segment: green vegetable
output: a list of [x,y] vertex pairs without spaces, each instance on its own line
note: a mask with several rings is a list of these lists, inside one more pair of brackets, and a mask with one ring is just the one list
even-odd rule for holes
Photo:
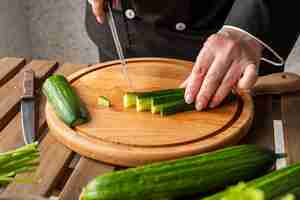
[[292,194],[288,194],[284,196],[279,200],[296,200],[294,195]]
[[54,109],[59,118],[64,121],[64,123],[71,127],[75,126],[75,125],[84,123],[88,121],[89,117],[88,112],[74,90],[64,76],[60,75],[53,75],[46,80],[43,85],[42,89],[44,94],[51,105]]
[[180,100],[182,101],[178,101],[172,104],[166,105],[161,107],[161,108],[160,112],[161,116],[165,116],[175,114],[181,112],[190,111],[195,110],[195,105],[193,104],[189,104],[185,103],[185,100]]
[[251,179],[257,176],[272,166],[277,156],[273,152],[259,148],[253,145],[240,145],[202,154],[169,161],[165,161],[105,174],[94,179],[84,188],[81,194],[81,200],[122,200],[126,199],[131,200],[148,200],[171,199],[184,196],[213,191],[217,188],[223,188],[227,185],[237,183],[238,181]]
[[99,96],[101,97],[98,97],[98,105],[108,107],[112,106],[111,105],[111,104],[110,100],[103,96]]
[[176,102],[184,99],[184,95],[180,93],[178,94],[173,94],[164,96],[156,97],[152,98],[151,101],[151,111],[153,114],[158,113],[160,113],[162,107],[167,105],[174,104],[174,102]]
[[137,95],[134,93],[126,93],[123,97],[123,106],[124,108],[128,108],[136,106],[136,101]]
[[[38,159],[39,157],[39,152],[37,147],[37,143],[31,143],[33,144],[26,145],[15,150],[3,153],[0,153],[0,186],[6,185],[12,181],[13,180],[14,180],[15,175],[21,173],[35,170],[37,166],[39,163]],[[20,180],[15,180],[18,181],[22,181]]]
[[151,110],[152,99],[155,98],[172,95],[176,95],[176,94],[184,96],[184,89],[182,88],[177,88],[175,89],[161,90],[148,92],[136,93],[137,97],[136,98],[136,107],[138,112]]
[[[247,187],[258,189],[264,192],[265,196],[264,200],[272,200],[272,199],[287,193],[294,188],[299,187],[300,185],[300,163],[298,163],[288,167],[272,172],[266,175],[246,183]],[[216,194],[206,198],[203,198],[203,200],[223,200],[223,197],[227,195],[228,194],[228,190],[224,191]]]
[[247,186],[243,181],[235,186],[232,186],[227,189],[227,193],[222,198],[222,200],[264,200],[264,192],[260,190],[254,188],[248,187]]

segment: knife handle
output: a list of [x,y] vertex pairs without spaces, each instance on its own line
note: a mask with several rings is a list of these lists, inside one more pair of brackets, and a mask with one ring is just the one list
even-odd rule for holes
[[34,79],[35,75],[33,70],[27,70],[24,72],[23,83],[23,93],[22,98],[26,99],[33,98],[34,98],[34,87],[35,89],[34,83]]

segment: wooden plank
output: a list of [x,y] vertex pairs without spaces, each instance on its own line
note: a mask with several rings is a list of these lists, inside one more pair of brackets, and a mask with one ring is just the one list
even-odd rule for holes
[[[52,61],[32,61],[30,64],[26,65],[20,73],[19,73],[12,79],[3,86],[0,89],[0,96],[6,98],[1,98],[0,101],[0,132],[7,124],[17,113],[19,109],[19,103],[21,98],[22,90],[22,86],[23,74],[24,70],[30,69],[34,70],[36,74],[37,80],[42,80],[45,78],[54,71],[57,66],[57,63]],[[37,86],[40,84],[36,84]]]
[[300,92],[296,92],[298,93],[288,94],[282,96],[282,101],[281,106],[282,116],[283,126],[285,137],[285,142],[286,146],[285,150],[288,155],[287,159],[289,164],[294,163],[300,161],[300,147],[299,143],[300,139],[300,125],[299,120],[300,106]]
[[[41,163],[35,176],[41,181],[37,184],[17,184],[13,183],[9,185],[6,191],[7,193],[12,192],[27,192],[33,194],[44,195],[48,195],[51,190],[55,185],[58,179],[67,167],[73,156],[72,151],[62,145],[55,140],[51,135],[51,133],[47,133],[47,134],[41,142],[39,146],[41,150]],[[1,132],[0,137],[0,149],[7,149],[22,145],[24,144],[21,132],[20,115],[16,115],[18,116]],[[40,99],[39,110],[39,134],[45,130],[46,126],[46,122],[44,110],[46,99],[43,95]],[[82,65],[66,64],[59,67],[55,74],[61,74],[68,75],[73,72],[86,67],[89,65]],[[33,173],[28,173],[24,174],[18,176],[20,177],[26,177],[33,176]]]
[[247,143],[256,144],[259,146],[265,147],[270,149],[274,149],[274,140],[273,119],[272,100],[272,96],[266,95],[264,96],[259,96],[255,97],[254,102],[255,100],[255,114],[253,123],[251,128],[247,136],[243,139],[241,143]]
[[16,58],[6,57],[8,58],[4,58],[0,59],[0,87],[4,84],[20,71],[23,66],[24,68],[24,66],[26,62],[24,58]]
[[40,159],[40,163],[38,168],[36,172],[24,173],[16,176],[19,178],[35,178],[36,183],[30,184],[22,184],[13,182],[8,186],[4,192],[4,194],[29,194],[44,195],[48,195],[51,189],[55,184],[60,177],[63,168],[67,167],[72,158],[72,150],[68,149],[63,145],[59,143],[49,134],[39,145],[41,158]]
[[101,175],[105,173],[113,171],[115,167],[110,165],[99,162],[88,158],[82,157],[76,167],[59,197],[60,200],[78,200],[83,187],[84,187],[93,179],[97,176]]

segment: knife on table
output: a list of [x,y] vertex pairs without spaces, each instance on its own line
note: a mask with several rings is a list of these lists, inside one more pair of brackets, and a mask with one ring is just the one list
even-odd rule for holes
[[22,131],[23,137],[25,144],[29,144],[34,142],[35,138],[35,104],[34,83],[35,75],[33,70],[28,70],[24,72],[23,81],[23,93],[21,101],[21,117]]
[[106,12],[106,17],[112,34],[115,46],[119,59],[122,65],[122,69],[125,79],[128,83],[129,86],[132,90],[133,86],[132,83],[128,75],[127,63],[125,59],[122,46],[120,42],[118,33],[116,27],[114,19],[110,2],[107,2],[106,6],[108,10],[107,14]]

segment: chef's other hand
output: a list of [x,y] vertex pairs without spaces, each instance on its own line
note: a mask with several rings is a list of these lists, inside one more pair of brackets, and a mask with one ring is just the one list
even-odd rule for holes
[[105,17],[105,13],[104,9],[105,3],[106,0],[89,0],[87,1],[91,4],[93,12],[93,13],[95,16],[98,23],[103,24]]
[[181,86],[186,88],[185,93],[185,100],[188,104],[195,102],[196,109],[199,111],[208,107],[213,108],[219,105],[222,101],[231,91],[235,87],[242,89],[250,89],[255,83],[257,79],[257,70],[260,60],[263,48],[261,44],[254,39],[250,38],[247,34],[239,31],[228,28],[223,28],[221,31],[210,36],[204,44],[196,60],[191,73]]

